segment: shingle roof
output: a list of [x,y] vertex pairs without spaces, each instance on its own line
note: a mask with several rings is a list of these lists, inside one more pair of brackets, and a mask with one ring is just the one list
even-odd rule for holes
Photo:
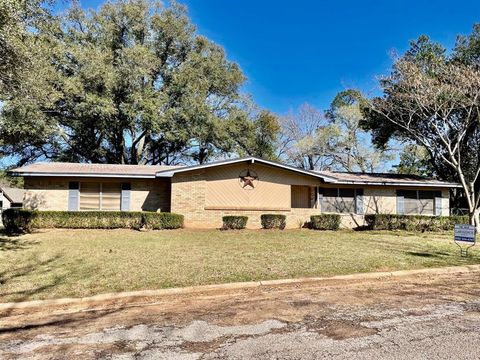
[[0,190],[9,201],[15,203],[22,203],[23,201],[24,193],[24,189],[16,188],[12,188],[7,186],[1,185]]
[[135,165],[97,164],[87,164],[52,162],[41,162],[10,170],[12,174],[23,176],[65,176],[142,178],[170,177],[177,173],[243,162],[256,162],[315,177],[326,183],[337,184],[370,185],[413,186],[436,187],[459,187],[460,184],[412,175],[407,175],[388,173],[364,173],[348,172],[314,171],[300,169],[280,163],[253,157],[245,157],[218,161],[200,165],[186,166]]
[[111,164],[94,164],[76,163],[54,162],[39,162],[11,170],[10,172],[17,175],[24,176],[85,176],[89,177],[96,176],[106,177],[110,176],[115,177],[135,177],[154,178],[156,173],[160,171],[173,169],[177,166],[145,165],[133,165]]
[[457,187],[458,183],[447,182],[435,179],[414,175],[387,173],[372,173],[350,172],[320,171],[318,173],[333,179],[339,183],[350,183],[379,184],[393,184],[397,185],[402,184],[409,184],[414,185],[416,184],[426,186],[430,185],[433,186],[446,186],[450,187],[454,186]]

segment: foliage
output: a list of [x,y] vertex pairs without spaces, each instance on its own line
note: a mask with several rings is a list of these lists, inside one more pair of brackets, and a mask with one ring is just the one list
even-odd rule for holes
[[278,146],[279,157],[300,168],[311,170],[323,170],[332,166],[334,162],[334,156],[338,150],[340,131],[338,127],[329,123],[321,111],[308,104],[303,104],[297,112],[293,112],[285,116],[280,119],[281,128]]
[[460,182],[467,199],[471,221],[480,229],[480,158],[478,154],[480,149],[480,67],[478,63],[480,35],[479,26],[476,25],[472,34],[466,37],[460,37],[454,50],[450,54],[441,45],[431,42],[426,35],[411,43],[409,51],[395,61],[391,74],[381,79],[380,84],[383,89],[383,96],[368,100],[363,108],[365,118],[361,126],[372,131],[374,143],[382,149],[392,140],[415,144],[422,147],[427,152],[430,165],[441,178]]
[[142,212],[142,222],[144,226],[148,229],[158,230],[167,229],[176,229],[183,228],[184,219],[183,215],[173,213],[161,212],[160,213],[154,212]]
[[7,232],[12,233],[16,233],[29,232],[37,228],[68,228],[91,229],[113,229],[118,228],[135,229],[139,229],[143,227],[150,229],[175,229],[183,227],[183,216],[171,213],[137,212],[115,211],[80,211],[76,212],[64,211],[40,211],[21,209],[14,209],[10,208],[3,211],[2,216],[3,223]]
[[28,28],[35,26],[51,17],[48,6],[52,4],[54,0],[0,0],[0,98],[2,98],[11,91],[18,90],[22,80],[22,72],[33,60],[30,55],[34,44],[25,40],[29,37],[28,32]]
[[374,230],[391,230],[422,231],[438,231],[453,230],[455,224],[464,224],[469,222],[468,216],[443,216],[435,217],[431,216],[413,215],[376,214],[365,214],[365,220],[369,229]]
[[430,177],[437,176],[429,161],[428,154],[426,150],[422,147],[415,144],[407,144],[403,149],[400,155],[400,162],[398,166],[396,166],[396,172],[400,174],[407,174]]
[[248,220],[248,216],[225,216],[221,219],[223,220],[223,225],[222,229],[226,230],[229,229],[245,229]]
[[261,217],[261,224],[263,229],[281,229],[281,230],[285,229],[286,223],[286,217],[285,215],[277,214],[262,214]]
[[312,215],[310,218],[310,227],[315,230],[337,230],[340,228],[341,220],[341,216],[338,214],[322,214],[318,215]]
[[16,155],[22,164],[40,158],[79,162],[172,164],[181,160],[202,163],[219,155],[249,151],[257,155],[269,156],[275,133],[275,118],[260,111],[247,111],[247,105],[239,90],[245,79],[238,65],[227,60],[223,49],[206,38],[197,34],[184,6],[173,2],[164,6],[153,0],[119,0],[105,3],[98,10],[87,12],[75,4],[64,16],[52,17],[47,21],[36,23],[31,31],[7,37],[9,42],[27,44],[31,61],[21,70],[19,89],[11,91],[0,99],[5,102],[0,116],[2,153]]
[[363,119],[363,115],[361,111],[361,106],[365,101],[359,91],[353,89],[349,89],[338,93],[332,102],[330,108],[326,114],[327,118],[340,129],[341,135],[339,139],[335,156],[335,162],[340,169],[346,171],[374,172],[383,166],[385,162],[393,159],[391,151],[384,149],[373,149],[370,134],[360,128],[360,124]]

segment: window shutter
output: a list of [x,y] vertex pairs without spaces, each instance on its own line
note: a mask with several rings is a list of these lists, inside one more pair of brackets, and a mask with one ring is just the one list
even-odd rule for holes
[[404,197],[402,192],[401,191],[397,191],[397,198],[396,196],[397,202],[397,215],[403,215],[405,212],[404,201]]
[[440,192],[435,192],[435,198],[434,202],[435,206],[435,215],[438,216],[442,216],[442,193]]
[[130,209],[130,199],[131,187],[130,183],[122,183],[121,198],[121,211],[129,211]]
[[360,188],[355,190],[356,197],[355,198],[356,210],[356,214],[363,215],[364,213],[364,208],[363,193],[363,189]]
[[78,211],[79,207],[79,182],[69,182],[68,206],[68,210],[71,211]]

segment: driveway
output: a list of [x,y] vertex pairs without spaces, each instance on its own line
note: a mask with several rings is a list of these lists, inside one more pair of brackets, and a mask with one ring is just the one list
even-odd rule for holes
[[4,311],[0,320],[0,358],[5,359],[94,359],[323,359],[480,359],[480,270],[463,273],[435,273],[398,277],[315,281],[303,283],[228,290],[212,290],[190,294],[140,298]]

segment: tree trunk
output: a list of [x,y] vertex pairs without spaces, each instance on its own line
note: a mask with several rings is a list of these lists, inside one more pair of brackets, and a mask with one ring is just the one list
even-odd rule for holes
[[469,212],[469,216],[470,224],[475,226],[476,228],[476,232],[479,233],[480,233],[480,209],[478,208],[474,210]]

